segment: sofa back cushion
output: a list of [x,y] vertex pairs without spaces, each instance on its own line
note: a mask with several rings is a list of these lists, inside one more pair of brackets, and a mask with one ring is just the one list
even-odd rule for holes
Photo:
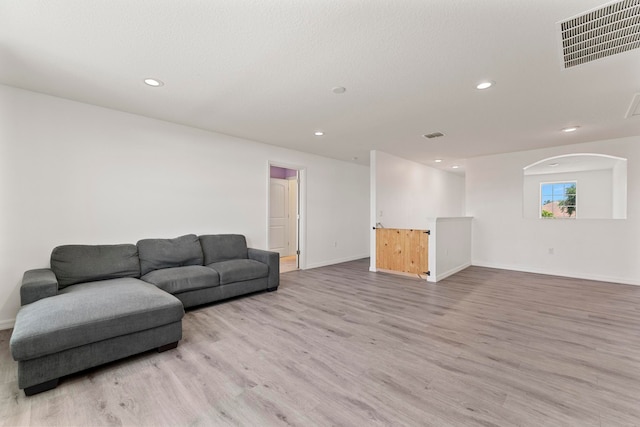
[[200,241],[204,256],[204,264],[207,265],[212,263],[235,259],[248,259],[248,251],[245,236],[234,234],[221,234],[219,235],[206,235],[200,236]]
[[127,277],[140,278],[140,266],[137,247],[131,244],[119,244],[117,245],[67,245],[56,247],[51,253],[51,268],[58,281],[59,289],[78,283],[93,281]]
[[203,265],[203,252],[198,238],[195,234],[190,234],[172,239],[146,239],[140,240],[137,244],[140,260],[141,275],[144,275],[151,271],[166,268],[187,266],[194,265]]

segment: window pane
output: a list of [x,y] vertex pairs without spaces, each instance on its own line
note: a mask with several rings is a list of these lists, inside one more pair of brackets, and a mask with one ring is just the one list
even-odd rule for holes
[[576,218],[576,182],[560,182],[558,183],[542,183],[540,187],[540,198],[541,202],[540,217],[545,218]]

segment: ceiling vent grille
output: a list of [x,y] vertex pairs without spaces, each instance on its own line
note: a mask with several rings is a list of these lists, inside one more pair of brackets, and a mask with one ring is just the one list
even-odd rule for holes
[[622,0],[605,6],[559,23],[561,32],[564,64],[564,69],[634,49],[640,48],[640,0]]
[[441,132],[433,132],[435,133],[431,133],[423,135],[423,137],[428,138],[426,139],[431,139],[441,137],[442,137],[445,135]]

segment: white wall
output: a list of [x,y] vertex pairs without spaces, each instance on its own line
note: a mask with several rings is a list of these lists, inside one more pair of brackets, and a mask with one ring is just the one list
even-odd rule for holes
[[[474,217],[472,263],[476,265],[625,283],[640,284],[640,137],[626,138],[468,159],[466,167],[466,202],[467,214]],[[628,159],[628,182],[627,219],[582,219],[567,221],[553,221],[523,218],[521,209],[523,200],[523,168],[536,161],[556,155],[588,152],[618,156]]]
[[618,219],[626,218],[627,212],[627,189],[628,185],[627,174],[627,162],[617,162],[613,168],[612,177],[613,184],[612,205],[612,212],[613,218]]
[[464,176],[429,167],[425,165],[397,157],[380,151],[376,151],[376,222],[380,222],[387,228],[420,229],[425,228],[428,218],[460,216],[464,215],[465,191],[465,180]]
[[134,243],[140,238],[173,237],[188,233],[241,233],[246,235],[250,246],[266,249],[269,161],[305,167],[306,197],[303,201],[306,214],[306,264],[308,268],[368,256],[369,175],[367,167],[276,147],[48,96],[0,85],[0,328],[10,328],[19,306],[19,285],[24,270],[49,266],[50,251],[59,244],[89,244]]
[[431,274],[427,280],[437,282],[446,278],[464,269],[471,265],[471,260],[472,218],[468,217],[447,217],[443,218],[435,218],[430,225],[431,235],[429,238],[429,267]]
[[373,151],[371,155],[371,207],[370,218],[371,226],[370,269],[375,271],[375,232],[372,227],[378,222],[387,228],[416,229],[427,229],[430,219],[437,217],[448,217],[463,216],[465,209],[465,177],[433,168],[379,151]]

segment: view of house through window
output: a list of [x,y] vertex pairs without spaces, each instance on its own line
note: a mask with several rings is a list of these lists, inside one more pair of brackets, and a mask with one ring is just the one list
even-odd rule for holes
[[562,182],[540,183],[540,197],[541,203],[540,218],[576,218],[576,195],[577,181],[570,181],[568,182]]

